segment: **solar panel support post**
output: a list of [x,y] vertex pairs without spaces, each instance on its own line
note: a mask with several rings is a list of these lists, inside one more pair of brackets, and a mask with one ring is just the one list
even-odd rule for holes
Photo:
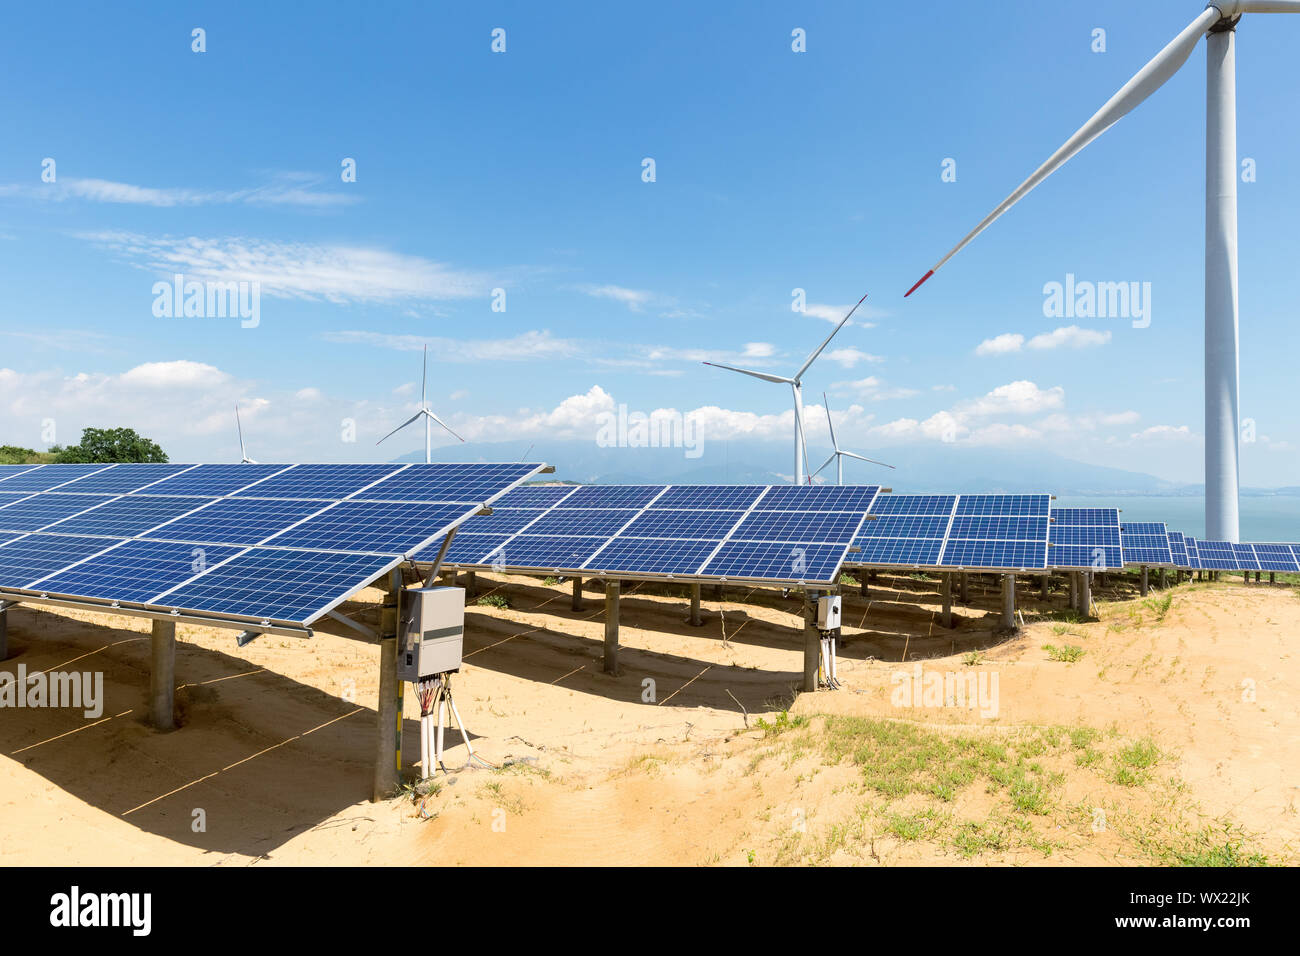
[[473,597],[476,589],[476,574],[474,570],[470,570],[466,572],[466,586],[465,584],[466,598],[468,599]]
[[1079,572],[1075,571],[1069,571],[1069,607],[1077,612],[1079,608]]
[[576,575],[572,580],[572,594],[571,609],[575,612],[583,611],[584,607],[582,600],[582,578]]
[[959,579],[959,599],[963,605],[969,605],[969,578],[967,572],[960,572]]
[[1092,611],[1092,589],[1091,572],[1084,571],[1080,573],[1080,604],[1079,613],[1084,617],[1091,617]]
[[1158,571],[1158,585],[1159,589],[1164,590],[1167,586],[1167,576],[1165,568],[1161,567]]
[[814,692],[818,690],[818,677],[821,655],[821,633],[817,625],[817,592],[806,591],[804,599],[804,659],[803,692]]
[[693,583],[690,588],[691,594],[690,623],[693,626],[703,626],[703,621],[701,615],[700,603],[701,599],[701,583]]
[[167,732],[174,729],[175,646],[175,621],[154,620],[152,624],[151,645],[151,715],[154,728]]
[[[3,613],[0,611],[0,655],[1,657],[4,647],[4,635],[3,631],[4,627],[3,620]],[[1275,572],[1270,572],[1269,584],[1276,584]]]
[[1015,574],[1003,574],[1002,579],[1002,596],[1003,600],[1002,621],[1003,627],[1007,629],[1015,629],[1016,624],[1015,611]]
[[952,572],[943,572],[941,576],[941,591],[942,603],[941,626],[948,629],[953,627],[952,603]]
[[4,660],[8,657],[7,636],[7,607],[0,607],[0,661]]
[[618,676],[618,646],[620,587],[620,581],[616,579],[606,582],[606,600],[603,671],[614,676]]
[[381,801],[398,788],[400,781],[399,767],[401,710],[399,706],[400,684],[397,674],[398,648],[398,603],[402,584],[399,569],[389,573],[381,614],[378,643],[380,647],[377,738],[372,797],[372,803]]
[[1149,584],[1148,569],[1145,565],[1140,568],[1140,596],[1145,597],[1148,595],[1149,589]]
[[1044,573],[1041,578],[1040,599],[1045,602],[1049,600],[1050,580],[1050,574]]

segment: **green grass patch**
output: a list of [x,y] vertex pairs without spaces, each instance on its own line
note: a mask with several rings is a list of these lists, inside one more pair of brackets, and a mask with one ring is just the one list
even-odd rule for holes
[[1066,644],[1058,647],[1052,644],[1043,644],[1042,649],[1048,652],[1049,659],[1053,661],[1072,663],[1079,661],[1086,653],[1084,649],[1076,645]]
[[508,598],[502,595],[486,595],[477,599],[475,603],[478,606],[489,606],[504,609],[510,608]]

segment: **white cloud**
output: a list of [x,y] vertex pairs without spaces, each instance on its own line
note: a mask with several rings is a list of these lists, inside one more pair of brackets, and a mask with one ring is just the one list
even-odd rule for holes
[[324,181],[319,177],[307,174],[285,174],[269,184],[233,190],[204,190],[181,187],[150,187],[95,178],[62,178],[54,183],[37,185],[15,184],[0,186],[0,195],[11,195],[58,202],[77,200],[102,203],[164,207],[239,204],[295,205],[316,208],[346,205],[359,201],[357,196],[339,192],[318,192],[311,189]]
[[752,342],[744,344],[742,355],[745,358],[769,358],[775,355],[775,348],[772,344],[763,342]]
[[976,348],[975,353],[982,356],[1004,354],[1020,351],[1023,346],[1025,339],[1023,335],[1015,333],[1006,333],[984,341]]
[[492,283],[485,275],[454,269],[442,263],[372,247],[283,242],[247,238],[151,237],[125,232],[99,232],[81,236],[107,248],[140,267],[166,277],[179,273],[198,280],[259,282],[262,294],[276,297],[336,303],[451,300],[486,295]]
[[1191,432],[1189,426],[1154,425],[1130,435],[1130,439],[1139,442],[1164,441],[1173,441],[1178,442],[1199,440],[1199,436]]
[[592,297],[609,299],[625,305],[633,311],[638,311],[655,297],[648,291],[628,288],[610,284],[604,285],[592,285],[580,287],[581,291]]
[[208,387],[229,381],[229,375],[210,365],[186,360],[146,363],[135,367],[122,374],[118,379],[122,384],[147,388],[199,387]]
[[855,347],[847,347],[829,351],[823,354],[825,359],[838,363],[847,368],[852,368],[861,362],[874,363],[879,363],[884,361],[882,357],[861,351]]
[[547,330],[533,330],[505,339],[463,340],[402,334],[381,333],[358,330],[342,330],[322,333],[321,337],[326,341],[343,344],[362,344],[402,351],[421,351],[427,345],[431,354],[431,361],[444,362],[510,361],[575,357],[583,351],[576,341],[556,338]]
[[854,394],[866,400],[879,401],[914,397],[919,394],[919,390],[903,387],[887,387],[883,381],[875,376],[869,376],[858,380],[836,382],[832,384],[831,389],[841,394],[846,392]]
[[996,388],[980,398],[958,403],[953,410],[963,418],[980,418],[1003,414],[1024,415],[1035,414],[1062,407],[1064,403],[1064,389],[1058,386],[1042,390],[1033,381],[1019,380]]
[[1027,341],[1027,348],[1043,350],[1065,347],[1076,349],[1104,345],[1111,341],[1112,335],[1110,331],[1091,330],[1072,325],[1056,329],[1052,332],[1037,335]]

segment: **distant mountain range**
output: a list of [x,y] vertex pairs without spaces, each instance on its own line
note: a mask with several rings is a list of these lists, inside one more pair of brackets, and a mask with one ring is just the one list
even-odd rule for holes
[[[1042,492],[1078,496],[1202,496],[1204,485],[1171,483],[1151,475],[1079,462],[1048,452],[937,444],[889,447],[875,455],[897,466],[893,470],[850,460],[845,462],[845,480],[858,483],[880,483],[900,493],[1015,493]],[[790,481],[794,455],[786,442],[740,441],[710,443],[700,457],[688,459],[682,449],[601,447],[590,441],[542,441],[530,448],[527,440],[495,443],[481,442],[435,448],[434,460],[447,461],[544,461],[556,467],[555,480],[607,484],[664,483],[781,483]],[[1300,494],[1300,486],[1287,489],[1243,489],[1243,494]],[[815,468],[830,455],[830,448],[808,449]],[[423,451],[402,456],[398,461],[423,461]],[[819,477],[834,482],[833,463]]]

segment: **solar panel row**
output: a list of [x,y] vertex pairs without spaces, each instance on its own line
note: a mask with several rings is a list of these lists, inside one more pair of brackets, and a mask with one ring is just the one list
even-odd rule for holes
[[440,536],[543,466],[530,464],[475,465],[215,465],[123,464],[14,466],[0,467],[0,593],[9,598],[35,597],[114,602],[180,612],[308,624],[429,541]]
[[[834,584],[845,555],[878,491],[878,486],[657,486],[522,487],[503,497],[493,516],[473,519],[451,540],[444,562],[454,567],[633,577]],[[439,540],[419,552],[417,560],[432,562],[442,544]]]

